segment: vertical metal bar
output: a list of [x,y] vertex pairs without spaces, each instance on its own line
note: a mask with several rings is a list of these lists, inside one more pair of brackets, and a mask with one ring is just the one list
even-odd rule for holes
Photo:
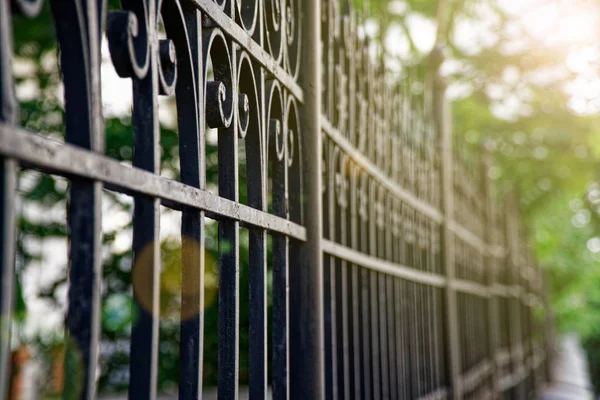
[[[250,228],[249,233],[249,309],[250,316],[249,329],[249,400],[266,399],[268,383],[268,344],[267,283],[267,234],[265,230],[256,228]],[[258,85],[257,89],[258,95],[257,103],[260,110],[254,110],[260,114],[258,118],[259,122],[257,126],[250,126],[250,132],[246,136],[247,177],[248,205],[267,212],[267,196],[268,150],[265,141],[261,140],[260,128],[266,126],[265,116],[267,111],[264,106],[265,92],[265,70],[254,71],[254,78]],[[256,40],[264,46],[265,29],[264,21],[260,17],[255,33]],[[258,15],[262,15],[264,6],[263,2],[258,3]],[[240,87],[240,91],[246,92],[244,88]],[[253,88],[249,85],[250,94]]]
[[71,338],[77,344],[75,349],[71,343],[67,347],[67,352],[81,355],[84,369],[79,371],[80,366],[70,364],[71,359],[68,355],[65,359],[65,369],[69,376],[75,376],[84,383],[80,398],[91,399],[95,397],[96,373],[95,374],[100,322],[100,295],[101,271],[101,187],[99,183],[83,181],[74,178],[71,183],[69,210],[69,221],[70,237],[69,260],[70,264],[68,301],[70,306],[68,310],[67,321],[67,328]]
[[362,388],[364,384],[361,378],[361,367],[364,363],[361,350],[360,321],[360,302],[361,296],[359,278],[359,266],[355,264],[351,266],[352,314],[352,329],[353,345],[352,349],[353,363],[353,375],[352,377],[354,385],[354,398],[358,399],[362,399]]
[[[337,399],[337,369],[335,327],[335,316],[336,298],[335,296],[334,261],[332,257],[324,254],[323,259],[324,278],[323,282],[324,286],[323,290],[324,294],[324,352],[325,362],[324,375],[325,383],[324,394],[326,399]],[[323,214],[329,214],[325,210]]]
[[[289,273],[289,238],[280,234],[273,234],[273,363],[273,398],[277,400],[287,400],[290,396],[288,383],[289,373],[289,302],[288,295]],[[283,160],[279,161],[275,158],[273,168],[273,186],[272,190],[273,202],[273,213],[284,218],[288,218],[288,173],[288,156],[286,147]]]
[[[514,385],[513,392],[515,397],[519,398],[520,387],[520,379],[519,375],[521,366],[520,361],[521,342],[520,317],[519,307],[520,303],[520,297],[514,295],[515,289],[520,289],[517,270],[518,266],[518,247],[519,239],[518,235],[517,216],[515,209],[516,205],[514,195],[510,194],[507,203],[508,207],[507,220],[506,226],[507,255],[508,282],[511,287],[513,293],[510,297],[508,310],[510,325],[510,357],[511,369]],[[515,380],[519,377],[519,381]]]
[[[249,358],[249,394],[251,399],[265,399],[267,394],[267,300],[267,296],[266,231],[256,228],[251,228],[249,234],[249,262],[250,274],[249,283],[250,287],[249,310],[250,314],[249,339],[250,343]],[[279,278],[274,268],[273,275],[273,288],[275,293]],[[274,398],[278,398],[275,394],[275,383],[273,386]],[[274,376],[277,371],[274,364]],[[276,293],[274,297],[274,310],[275,308],[275,298]]]
[[273,349],[274,353],[273,358],[273,399],[289,399],[289,393],[288,378],[289,370],[289,351],[288,347],[289,337],[289,322],[287,289],[288,279],[288,238],[279,234],[275,234],[273,238]]
[[[386,316],[387,320],[387,337],[388,349],[389,377],[390,399],[398,399],[397,386],[397,359],[395,356],[396,351],[395,328],[396,321],[395,316],[395,309],[396,305],[394,301],[393,292],[393,277],[389,275],[385,277],[386,281],[386,298],[387,312]],[[385,259],[394,262],[394,243],[393,243],[395,227],[393,225],[395,222],[395,218],[386,218],[385,247]],[[393,197],[389,194],[386,198],[386,211],[392,215],[395,215],[395,206]]]
[[[491,159],[490,154],[482,147],[481,170],[480,178],[483,206],[482,230],[484,234],[484,242],[489,249],[494,243],[493,231],[494,232],[492,213],[493,211],[493,203],[492,182],[489,176],[489,170],[491,167]],[[494,291],[490,290],[491,296],[485,301],[486,305],[485,313],[487,323],[484,331],[487,342],[486,356],[488,364],[490,367],[490,389],[492,396],[496,396],[498,391],[497,371],[495,359],[495,353],[498,341],[497,334],[498,327],[497,322]],[[496,264],[493,259],[494,255],[486,251],[483,256],[484,258],[484,264],[485,284],[492,290],[495,283],[495,277],[496,273],[495,268]]]
[[[0,274],[1,280],[0,289],[0,397],[7,398],[9,394],[10,378],[11,344],[11,335],[13,308],[16,238],[15,201],[17,181],[17,165],[15,161],[8,158],[0,157]],[[11,125],[16,123],[17,115],[17,109],[12,72],[12,31],[10,1],[0,1],[0,121]]]
[[[179,398],[183,400],[196,400],[202,397],[202,377],[204,332],[204,279],[205,269],[204,212],[196,209],[184,208],[182,212],[181,234],[182,238],[182,270],[180,343]],[[199,104],[203,104],[203,91],[204,83],[203,76],[198,72],[202,70],[201,13],[191,5],[185,5],[184,13],[193,65],[195,73],[180,74],[176,88],[178,112],[179,145],[181,181],[186,184],[203,190],[206,185],[205,162],[205,127],[203,114],[199,109]],[[190,99],[190,94],[195,97]]]
[[406,375],[408,369],[406,368],[408,355],[405,348],[405,344],[404,329],[405,321],[403,318],[402,308],[401,285],[402,283],[399,278],[393,277],[393,302],[395,305],[394,313],[395,325],[395,336],[396,346],[394,355],[398,363],[397,370],[397,387],[398,399],[407,399],[408,387],[408,380]]
[[[219,224],[219,350],[218,399],[238,399],[239,369],[239,247],[239,222],[231,220],[221,220]],[[230,138],[225,139],[222,135],[219,141],[219,149],[220,155],[230,154],[228,158],[232,169],[237,167],[237,162],[231,160],[231,153],[225,150],[235,149],[231,142],[238,140]],[[237,180],[230,174],[224,174],[226,167],[224,160],[222,165],[220,159],[219,172],[219,178],[224,175],[229,175],[230,182],[235,182],[235,189],[237,193]],[[227,183],[224,177],[221,182]]]
[[[160,295],[160,239],[159,232],[160,210],[160,199],[138,195],[134,199],[133,234],[133,261],[132,276],[135,299],[135,307],[138,317],[132,328],[131,339],[130,377],[129,398],[136,399],[155,399],[157,389],[159,329],[160,311],[159,307]],[[153,24],[149,24],[148,37],[150,57],[148,73],[142,80],[133,78],[133,165],[153,173],[160,173],[160,142],[158,115],[158,69],[156,32]],[[155,21],[157,12],[155,3],[149,2],[149,21]]]
[[[378,276],[378,301],[379,331],[380,353],[381,389],[382,398],[389,399],[390,397],[388,350],[387,323],[386,284],[387,276],[381,272]],[[377,222],[376,234],[377,238],[377,251],[376,255],[378,258],[385,259],[385,223],[383,219]],[[383,202],[383,194],[379,193],[378,196],[380,202]],[[383,215],[380,215],[378,219],[382,219]],[[379,212],[383,214],[384,209]],[[384,206],[380,203],[382,207]]]
[[[409,282],[396,278],[395,281],[395,292],[396,298],[395,302],[399,308],[396,310],[397,320],[401,322],[397,327],[397,333],[400,337],[400,352],[397,352],[398,356],[402,361],[402,366],[401,385],[399,389],[402,394],[402,398],[407,400],[412,398],[412,380],[411,373],[412,369],[411,338],[411,323],[409,309],[411,303],[409,299]],[[408,250],[406,230],[406,219],[402,217],[406,214],[406,206],[400,202],[398,211],[399,215],[398,219],[400,238],[398,242],[399,252],[398,259],[401,264],[408,266]]]
[[[379,273],[375,271],[369,271],[370,297],[370,304],[371,322],[370,326],[371,334],[371,346],[372,356],[371,360],[373,381],[373,399],[381,399],[381,363],[380,365],[381,354],[379,342],[379,316],[378,297],[378,277]],[[376,258],[377,255],[377,237],[376,214],[373,207],[371,207],[369,218],[369,253]],[[369,204],[375,204],[377,195],[376,190],[376,184],[373,180],[368,187]]]
[[[239,221],[224,219],[219,221],[218,245],[219,259],[219,341],[218,358],[219,362],[218,381],[218,396],[219,400],[237,399],[239,382]],[[237,123],[232,123],[230,128],[219,128],[218,155],[218,169],[219,195],[230,200],[237,202],[239,197],[238,176],[238,144]],[[231,51],[231,65],[236,66],[236,53]],[[234,100],[234,110],[237,104]],[[232,76],[236,76],[234,70]]]
[[[374,377],[372,371],[372,356],[371,349],[372,337],[370,333],[372,318],[370,307],[370,271],[366,268],[360,268],[360,295],[361,303],[360,307],[361,317],[361,345],[363,360],[361,368],[362,372],[363,388],[363,398],[368,400],[373,398]],[[362,175],[360,186],[361,199],[360,212],[361,217],[360,242],[360,251],[364,253],[368,253],[370,244],[369,241],[369,225],[367,208],[368,200],[368,196],[367,192],[368,182],[366,175]]]
[[[67,330],[73,343],[68,342],[64,368],[66,376],[71,376],[71,382],[81,382],[81,388],[76,383],[65,386],[64,396],[76,396],[83,399],[93,399],[96,394],[96,369],[100,324],[100,287],[102,276],[101,247],[102,243],[101,218],[102,184],[79,178],[72,178],[68,208],[69,246],[69,272],[68,309],[66,321]],[[104,136],[101,104],[100,71],[100,46],[104,7],[104,1],[88,1],[81,3],[50,1],[55,21],[73,21],[69,24],[56,23],[57,36],[61,49],[61,67],[63,74],[65,91],[66,141],[99,153],[104,153]],[[73,364],[77,356],[81,358],[81,364]]]
[[[336,283],[338,299],[337,303],[338,305],[337,321],[338,331],[338,357],[340,368],[338,373],[339,391],[339,398],[345,399],[350,398],[350,383],[349,336],[348,313],[349,308],[348,271],[348,263],[344,260],[336,260]],[[341,245],[346,245],[347,227],[346,204],[347,200],[346,175],[346,161],[343,155],[340,154],[336,160],[333,169],[334,174],[341,180],[336,187],[339,192],[335,197],[337,201],[336,207],[337,213],[336,234],[335,239],[340,241]]]
[[[131,338],[131,349],[129,397],[137,399],[155,399],[158,368],[159,315],[160,255],[159,223],[160,219],[160,199],[137,195],[134,200],[133,233],[133,264],[132,275],[135,299],[135,307],[138,314],[137,322],[133,324]],[[157,173],[160,167],[160,152],[157,111],[158,80],[155,57],[151,55],[151,65],[147,76],[141,80],[133,79],[133,166]]]
[[435,381],[436,375],[436,369],[434,345],[434,333],[432,319],[433,314],[432,305],[432,292],[433,288],[429,286],[424,286],[425,292],[426,313],[425,317],[426,323],[426,332],[428,355],[428,373],[429,377],[428,382],[428,392],[432,392],[436,387]]
[[[250,400],[265,399],[267,395],[267,379],[268,361],[267,339],[267,237],[265,229],[249,228],[249,311],[250,315],[249,326],[249,394]],[[255,126],[251,124],[245,139],[246,151],[248,205],[252,207],[265,211],[267,210],[266,194],[267,168],[267,152],[264,144],[260,137],[259,127],[264,125],[264,118],[261,114],[259,125]],[[264,71],[253,72],[258,83],[259,99],[264,99]],[[279,285],[273,275],[274,285]],[[264,110],[250,110],[257,112],[264,112]],[[240,91],[246,91],[241,86]],[[249,88],[250,93],[253,88]]]
[[0,264],[1,269],[0,318],[0,396],[7,399],[10,382],[10,373],[11,335],[13,308],[14,285],[15,249],[16,238],[15,233],[16,229],[15,212],[14,214],[17,177],[17,166],[15,160],[0,158]]
[[420,395],[420,366],[419,343],[419,338],[417,322],[417,311],[415,307],[417,303],[417,284],[413,282],[407,281],[405,282],[407,309],[409,336],[410,361],[411,393],[411,398],[418,398]]
[[305,0],[303,5],[301,58],[303,65],[299,80],[303,91],[304,103],[300,111],[300,124],[303,128],[300,143],[302,151],[302,173],[304,209],[306,210],[304,223],[307,233],[307,241],[299,252],[299,257],[292,267],[294,275],[290,277],[290,311],[291,319],[290,324],[297,328],[291,331],[290,350],[292,363],[290,367],[291,394],[293,399],[322,399],[324,395],[323,373],[323,260],[321,243],[322,227],[321,166],[321,42],[321,0]]
[[196,210],[184,209],[182,213],[182,290],[180,348],[180,366],[179,399],[196,399],[201,398],[202,388],[203,332],[204,308],[204,258],[205,254],[204,237],[204,213]]
[[442,297],[441,290],[437,288],[434,288],[434,298],[435,314],[434,318],[436,335],[436,352],[437,354],[436,359],[437,363],[436,367],[437,373],[437,389],[442,389],[446,385],[445,374],[446,374],[444,353],[444,346],[443,342],[444,340],[443,325],[443,316]]
[[458,332],[456,302],[456,294],[452,284],[455,275],[454,262],[454,240],[450,225],[454,223],[454,201],[453,168],[454,162],[453,157],[451,119],[450,109],[445,94],[446,85],[439,73],[439,68],[443,58],[441,49],[437,48],[431,53],[432,67],[430,72],[434,78],[433,93],[433,108],[439,141],[441,145],[442,209],[444,216],[442,235],[443,261],[447,283],[445,300],[446,314],[445,320],[447,341],[446,345],[449,380],[452,392],[452,399],[462,399],[460,345],[458,339]]
[[[431,334],[433,350],[434,388],[436,390],[441,388],[441,368],[442,360],[440,356],[440,337],[438,325],[438,318],[439,314],[438,309],[438,288],[431,288],[431,292],[430,296],[431,302],[431,322],[432,334]],[[434,222],[429,221],[427,231],[430,238],[429,244],[430,260],[430,270],[435,273],[437,269],[436,250],[437,246],[435,237],[436,231]]]
[[544,318],[543,325],[544,339],[545,367],[545,377],[546,382],[552,382],[554,378],[552,366],[554,361],[556,344],[554,334],[554,328],[553,313],[550,301],[551,296],[549,280],[547,272],[542,274],[542,292],[544,308]]
[[[350,324],[352,341],[351,346],[352,366],[351,377],[353,385],[353,399],[361,399],[361,389],[362,385],[361,372],[362,357],[360,335],[360,285],[358,280],[360,267],[355,264],[351,264],[347,267],[350,268],[350,291],[351,313],[350,311],[351,320]],[[358,220],[358,204],[357,199],[359,170],[355,165],[349,169],[350,173],[350,208],[348,214],[349,224],[349,243],[352,249],[359,249]]]
[[[325,305],[324,310],[325,325],[324,329],[325,337],[325,354],[326,358],[325,377],[325,395],[327,399],[337,400],[339,388],[338,355],[338,332],[337,325],[338,301],[336,271],[337,260],[332,256],[328,255],[324,255],[324,287]],[[325,152],[326,186],[324,201],[325,205],[323,211],[324,230],[323,235],[330,240],[335,240],[335,181],[334,154],[339,154],[332,141],[324,139],[323,150]]]
[[[331,374],[332,378],[330,390],[333,400],[344,399],[344,374],[343,355],[342,316],[341,273],[341,260],[335,257],[329,256],[327,264],[330,269],[328,276],[329,280],[331,301],[330,308],[331,342]],[[330,140],[327,162],[328,180],[327,185],[328,189],[328,216],[326,229],[328,228],[330,240],[335,241],[339,239],[339,226],[341,221],[338,222],[337,192],[338,192],[336,180],[337,168],[337,163],[340,156],[340,149]]]

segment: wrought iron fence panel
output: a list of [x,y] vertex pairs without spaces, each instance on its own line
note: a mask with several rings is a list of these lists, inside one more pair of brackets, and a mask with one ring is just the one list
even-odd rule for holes
[[[238,399],[240,374],[240,303],[249,307],[249,398],[303,398],[358,399],[532,398],[545,378],[548,360],[542,272],[529,251],[514,197],[495,194],[488,153],[452,133],[444,82],[438,74],[441,53],[435,48],[426,81],[410,65],[394,69],[382,44],[366,32],[367,13],[346,0],[122,0],[120,9],[108,9],[105,0],[49,0],[56,31],[64,96],[65,128],[61,139],[20,127],[14,86],[11,21],[17,12],[33,19],[42,6],[41,0],[0,0],[0,255],[2,270],[1,313],[6,323],[12,313],[18,169],[31,168],[68,178],[69,282],[66,330],[81,354],[82,370],[66,362],[66,374],[84,374],[78,398],[96,397],[102,276],[102,193],[106,190],[133,196],[133,267],[131,278],[138,317],[131,330],[129,398],[156,399],[159,359],[160,279],[160,206],[181,211],[182,271],[178,396],[183,399],[201,398],[203,392],[205,217],[218,222],[218,398]],[[130,166],[106,154],[102,105],[101,42],[106,37],[114,69],[132,85],[133,158]],[[162,174],[159,109],[166,106],[161,97],[172,98],[177,121],[179,174],[174,180]],[[9,382],[10,323],[1,324],[0,393],[7,394]],[[240,297],[240,229],[248,230],[249,298]],[[207,182],[208,133],[217,130],[217,182]],[[268,267],[272,268],[272,316],[267,315]]]

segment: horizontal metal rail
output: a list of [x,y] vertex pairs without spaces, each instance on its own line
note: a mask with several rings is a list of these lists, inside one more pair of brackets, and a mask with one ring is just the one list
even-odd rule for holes
[[227,199],[173,180],[119,162],[106,156],[95,153],[39,135],[25,129],[13,127],[0,123],[0,154],[8,155],[32,167],[46,171],[63,175],[71,175],[100,181],[123,193],[134,193],[157,197],[165,201],[167,205],[174,207],[189,207],[205,211],[207,216],[218,220],[229,219],[253,226],[284,234],[292,238],[302,241],[306,240],[305,228],[288,220]]
[[353,249],[328,240],[323,239],[323,251],[328,254],[374,271],[384,273],[388,275],[401,278],[411,282],[424,284],[435,287],[444,287],[446,284],[446,278],[442,275],[416,270],[413,268],[391,262],[365,254]]
[[421,397],[419,397],[419,400],[441,400],[446,399],[449,397],[448,390],[444,388],[439,388],[441,389],[438,389],[433,392]]
[[462,375],[462,386],[465,391],[469,391],[473,390],[488,376],[491,369],[488,360],[483,360],[473,367],[466,373]]

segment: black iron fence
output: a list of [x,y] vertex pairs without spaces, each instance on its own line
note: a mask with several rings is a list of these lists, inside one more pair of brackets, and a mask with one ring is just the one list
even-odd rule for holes
[[[33,168],[68,178],[69,285],[66,329],[80,351],[84,373],[80,399],[95,397],[100,323],[102,190],[125,193],[134,197],[132,278],[138,315],[131,332],[129,396],[133,399],[155,398],[159,350],[160,206],[182,211],[182,274],[179,397],[186,400],[202,396],[205,215],[218,221],[219,260],[218,397],[237,399],[239,379],[239,303],[249,301],[249,397],[264,398],[271,387],[273,398],[351,399],[533,398],[544,380],[548,361],[544,321],[535,314],[545,308],[542,273],[527,248],[514,199],[495,194],[488,160],[453,136],[444,86],[434,65],[426,83],[386,66],[383,48],[365,34],[362,18],[349,1],[325,0],[122,0],[122,9],[108,11],[105,0],[51,0],[64,82],[65,141],[19,127],[12,69],[11,12],[33,17],[42,4],[35,0],[1,0],[0,5],[0,168],[2,291],[1,311],[5,321],[11,316],[14,283],[16,178],[19,168]],[[106,155],[101,96],[101,38],[107,37],[114,67],[120,76],[130,78],[133,89],[133,161],[130,167]],[[176,97],[180,176],[177,181],[160,175],[158,96]],[[218,128],[218,192],[206,189],[206,136],[208,128]],[[241,227],[249,231],[249,299],[239,299],[239,244]],[[0,387],[6,395],[9,381],[10,324],[2,324]],[[267,268],[272,270],[272,320],[267,315]],[[240,202],[240,166],[245,170],[245,203]],[[267,236],[273,238],[270,256],[267,249]],[[75,366],[66,362],[67,378]],[[272,366],[272,380],[268,382],[268,364]]]

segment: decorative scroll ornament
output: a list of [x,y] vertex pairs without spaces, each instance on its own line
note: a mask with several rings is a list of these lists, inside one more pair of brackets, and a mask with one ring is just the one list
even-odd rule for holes
[[415,242],[414,216],[414,211],[405,206],[404,209],[404,213],[403,217],[404,221],[404,233],[406,242],[411,244]]
[[421,220],[418,226],[419,226],[419,245],[421,249],[428,249],[429,247],[430,232],[428,228],[428,221],[424,220],[421,216]]
[[269,134],[269,139],[273,153],[278,161],[283,161],[285,154],[285,140],[284,136],[287,136],[283,128],[280,120],[273,118],[269,120],[268,128]]
[[328,188],[327,183],[328,179],[327,178],[327,159],[326,157],[327,153],[326,142],[324,141],[323,140],[322,147],[321,171],[321,187],[322,193],[326,192]]
[[283,162],[285,158],[287,135],[286,127],[284,127],[284,104],[283,97],[280,86],[277,82],[270,82],[267,87],[268,98],[267,109],[267,131],[268,133],[267,142],[270,154],[274,156],[277,161]]
[[240,138],[245,138],[249,130],[252,130],[252,134],[256,135],[260,147],[262,148],[263,139],[260,133],[259,101],[254,69],[250,57],[247,53],[239,51],[237,57],[238,61],[237,70],[237,85],[239,92],[237,100],[237,110],[238,134]]
[[401,228],[400,230],[401,218],[399,208],[399,207],[394,201],[394,204],[391,213],[392,234],[395,238],[396,237],[400,235]]
[[359,150],[364,151],[366,148],[367,133],[368,121],[367,110],[368,112],[368,102],[359,92],[357,100],[359,111],[359,124],[358,141],[357,146]]
[[22,15],[28,18],[33,18],[40,14],[43,4],[43,0],[12,0],[12,3],[16,11]]
[[376,223],[379,228],[383,228],[385,226],[385,222],[384,215],[385,214],[383,201],[380,199],[378,199],[375,205],[376,219]]
[[[234,87],[231,60],[231,55],[227,41],[221,30],[217,28],[207,28],[203,30],[203,47],[204,57],[203,62],[205,83],[206,115],[206,122],[210,128],[228,128],[231,124],[234,114],[233,102],[234,98]],[[214,81],[209,81],[207,77],[208,72],[207,67],[209,63],[209,59],[213,66]]]
[[264,0],[264,16],[266,24],[266,36],[267,48],[270,54],[278,64],[281,61],[283,52],[283,9],[282,0]]
[[300,149],[295,147],[299,145],[299,141],[300,123],[298,119],[298,107],[296,101],[293,97],[289,96],[288,97],[285,116],[286,120],[286,125],[287,139],[286,144],[287,164],[288,168],[292,167],[296,158],[299,160]]
[[238,133],[240,138],[245,138],[248,128],[249,124],[249,120],[250,106],[248,96],[241,92],[238,96]]
[[123,1],[124,10],[120,11],[111,11],[108,15],[106,32],[113,64],[118,75],[122,77],[134,77],[142,80],[146,75],[149,68],[150,47],[148,35],[149,24],[148,20],[149,16],[146,1]]
[[[124,10],[112,11],[108,14],[106,31],[112,60],[117,74],[122,77],[144,79],[150,67],[151,50],[157,52],[159,66],[158,70],[160,95],[169,95],[173,93],[176,83],[177,73],[175,44],[169,39],[160,39],[156,49],[149,43],[150,28],[154,32],[158,31],[160,20],[160,13],[158,12],[163,4],[161,0],[138,1],[130,0],[122,0]],[[151,22],[150,7],[155,8],[154,19]],[[173,1],[168,1],[168,6],[174,6]]]
[[347,124],[347,117],[348,103],[347,99],[346,92],[347,79],[344,73],[344,69],[343,64],[335,66],[336,86],[336,91],[337,97],[336,101],[337,115],[337,124],[339,131],[346,134]]
[[348,205],[348,181],[345,175],[343,170],[345,162],[343,160],[341,163],[342,170],[335,174],[335,184],[337,199],[338,204],[341,208],[346,209]]
[[300,20],[302,13],[303,0],[285,0],[284,6],[286,19],[285,17],[285,28],[286,42],[287,46],[286,51],[287,71],[295,78],[297,78],[300,70],[300,53],[301,31],[301,25]]
[[366,175],[362,175],[361,180],[360,186],[357,193],[358,200],[359,206],[359,215],[362,221],[366,221],[368,218],[368,207],[369,197],[367,191],[367,179]]
[[259,2],[256,0],[235,0],[236,10],[236,16],[239,23],[246,32],[251,36],[253,35],[257,26],[259,10]]

